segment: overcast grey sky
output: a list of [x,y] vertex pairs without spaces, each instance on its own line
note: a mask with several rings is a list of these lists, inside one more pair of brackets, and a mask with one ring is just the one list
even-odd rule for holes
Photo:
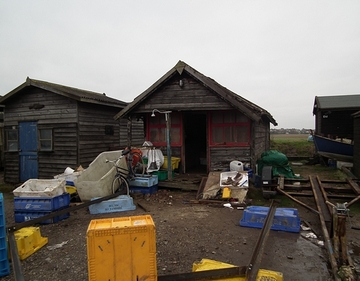
[[360,93],[360,0],[275,1],[240,1],[204,1],[191,0],[173,1],[130,0],[114,1],[77,1],[73,0],[49,1],[38,1],[0,0],[0,95],[4,95],[23,83],[27,77],[107,94],[111,97],[130,102],[181,60],[234,92],[269,111],[279,124],[276,128],[314,128],[312,109],[315,96],[338,95]]

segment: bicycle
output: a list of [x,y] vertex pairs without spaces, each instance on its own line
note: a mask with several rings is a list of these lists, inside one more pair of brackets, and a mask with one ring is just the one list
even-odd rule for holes
[[[116,170],[116,173],[113,180],[112,185],[112,193],[124,194],[125,190],[127,195],[129,196],[130,189],[129,188],[129,180],[135,179],[136,175],[135,171],[137,167],[140,166],[142,167],[142,176],[145,171],[145,167],[143,163],[141,152],[137,152],[136,150],[124,149],[121,154],[120,157],[114,160],[110,160],[106,159],[106,163],[113,163]],[[125,156],[126,164],[123,160]]]

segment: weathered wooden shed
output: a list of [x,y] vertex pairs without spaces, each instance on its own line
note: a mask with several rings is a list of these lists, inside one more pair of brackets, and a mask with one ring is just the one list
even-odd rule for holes
[[254,168],[256,161],[262,153],[270,148],[270,123],[278,125],[269,112],[217,83],[216,81],[202,74],[184,62],[180,60],[177,64],[145,91],[138,96],[115,116],[115,119],[128,118],[143,118],[145,123],[145,138],[163,151],[166,156],[167,145],[165,133],[166,125],[164,114],[155,113],[155,117],[151,117],[154,108],[162,112],[170,110],[171,128],[171,155],[180,158],[180,172],[187,173],[201,171],[211,171],[228,169],[230,161],[237,160],[250,165]]
[[127,144],[127,120],[122,120],[120,124],[112,117],[128,104],[102,94],[38,80],[27,78],[25,82],[1,98],[0,105],[4,105],[4,133],[5,137],[4,166],[4,177],[6,182],[13,183],[19,183],[31,178],[47,179],[64,172],[67,167],[75,168],[81,165],[85,168],[100,152],[125,148]]
[[331,138],[333,139],[338,138],[342,138],[353,139],[353,119],[352,115],[360,109],[360,94],[356,94],[352,95],[323,96],[316,96],[315,99],[313,109],[313,115],[315,115],[315,133],[318,135]]
[[354,134],[353,140],[354,142],[354,148],[353,167],[353,172],[356,177],[360,179],[360,111],[357,111],[357,112],[353,114],[354,122],[354,130],[353,128]]

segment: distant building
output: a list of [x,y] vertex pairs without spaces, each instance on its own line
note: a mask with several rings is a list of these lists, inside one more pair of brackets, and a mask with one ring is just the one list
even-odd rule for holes
[[324,96],[316,96],[314,102],[313,111],[313,115],[315,115],[315,133],[321,136],[329,137],[334,139],[337,138],[344,138],[353,139],[353,119],[352,114],[360,110],[360,94],[356,94],[352,95]]

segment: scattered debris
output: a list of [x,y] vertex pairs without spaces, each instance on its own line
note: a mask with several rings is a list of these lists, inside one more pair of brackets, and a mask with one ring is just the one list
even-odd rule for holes
[[62,247],[68,243],[68,239],[67,241],[65,241],[61,243],[50,246],[47,246],[47,249],[50,250],[54,250]]
[[223,204],[223,206],[228,208],[233,209],[232,205],[230,204],[232,203],[227,203]]

